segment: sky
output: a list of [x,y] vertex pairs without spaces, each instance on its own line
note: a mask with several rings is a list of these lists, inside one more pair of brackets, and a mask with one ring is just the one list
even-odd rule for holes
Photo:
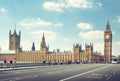
[[50,51],[54,49],[59,49],[62,51],[67,50],[65,51],[69,51],[73,49],[73,45],[74,43],[78,43],[82,45],[82,50],[86,49],[85,48],[85,43],[88,44],[93,43],[94,47],[94,51],[96,51],[100,52],[104,55],[104,32],[106,28],[107,21],[109,20],[109,21],[113,35],[112,46],[112,54],[118,56],[116,55],[120,55],[120,29],[120,8],[119,10],[120,4],[119,6],[120,1],[118,0],[117,0],[113,2],[113,0],[0,0],[0,44],[1,50],[8,50],[9,44],[9,30],[14,31],[16,25],[16,30],[17,32],[21,31],[21,47],[25,50],[31,50],[32,43],[35,42],[36,51],[40,49],[40,45],[43,33],[44,32],[46,43],[49,47]]

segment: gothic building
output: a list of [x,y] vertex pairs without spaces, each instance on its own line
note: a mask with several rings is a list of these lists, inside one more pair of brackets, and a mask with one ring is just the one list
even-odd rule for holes
[[40,45],[40,49],[36,51],[35,48],[35,43],[33,42],[32,46],[30,51],[23,51],[20,47],[21,37],[21,33],[19,30],[19,36],[16,31],[15,29],[12,35],[10,30],[9,35],[9,50],[14,50],[14,52],[4,53],[0,52],[0,60],[3,60],[5,58],[8,60],[10,60],[14,58],[18,59],[17,60],[17,62],[27,62],[34,63],[32,62],[39,63],[44,61],[49,62],[66,62],[70,61],[75,62],[101,62],[106,61],[104,62],[110,63],[111,59],[112,51],[112,31],[111,33],[109,22],[108,22],[106,26],[106,29],[104,33],[104,56],[100,53],[96,51],[95,53],[93,48],[94,48],[93,44],[85,44],[85,48],[86,49],[82,50],[82,46],[79,43],[73,44],[73,52],[69,51],[66,51],[62,52],[58,49],[53,51],[49,51],[49,46],[46,46],[45,37],[43,32],[43,37],[42,37]]
[[106,29],[104,33],[104,60],[106,63],[110,63],[112,59],[112,32],[110,28],[109,21],[108,22],[106,26]]

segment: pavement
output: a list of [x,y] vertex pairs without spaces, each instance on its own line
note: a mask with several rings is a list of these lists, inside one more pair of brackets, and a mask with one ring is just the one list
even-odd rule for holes
[[0,81],[28,81],[26,80],[31,81],[120,81],[120,64],[71,64],[69,65],[59,65],[43,66],[26,67],[19,67],[14,69],[12,68],[6,68],[9,70],[1,70],[0,73]]
[[37,68],[40,67],[38,68],[44,67],[48,67],[46,66],[31,66],[29,67],[20,67],[12,68],[14,67],[10,68],[0,68],[0,71],[7,71],[12,70],[16,70],[29,69]]

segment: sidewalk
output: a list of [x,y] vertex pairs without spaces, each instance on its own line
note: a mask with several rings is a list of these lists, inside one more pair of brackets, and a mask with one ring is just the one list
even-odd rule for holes
[[[42,66],[44,65],[40,66],[39,65],[37,66],[18,66],[15,68],[11,67],[13,68],[7,68],[9,67],[5,68],[0,68],[0,71],[4,71],[15,70],[30,69],[39,68],[45,67],[56,66],[63,66],[64,64],[62,65],[48,65]],[[71,64],[65,64],[66,65],[73,65]]]
[[0,71],[4,71],[15,70],[27,69],[31,69],[41,67],[47,67],[45,66],[34,66],[30,67],[22,67],[10,68],[0,68]]

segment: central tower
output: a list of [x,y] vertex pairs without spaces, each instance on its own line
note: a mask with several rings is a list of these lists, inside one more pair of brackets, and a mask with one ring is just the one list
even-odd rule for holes
[[41,40],[41,42],[40,49],[42,53],[47,54],[48,50],[49,49],[46,45],[44,34],[43,32],[42,42]]
[[104,60],[106,63],[110,63],[111,62],[112,54],[112,32],[110,28],[109,22],[108,20],[106,27],[106,29],[104,33]]

